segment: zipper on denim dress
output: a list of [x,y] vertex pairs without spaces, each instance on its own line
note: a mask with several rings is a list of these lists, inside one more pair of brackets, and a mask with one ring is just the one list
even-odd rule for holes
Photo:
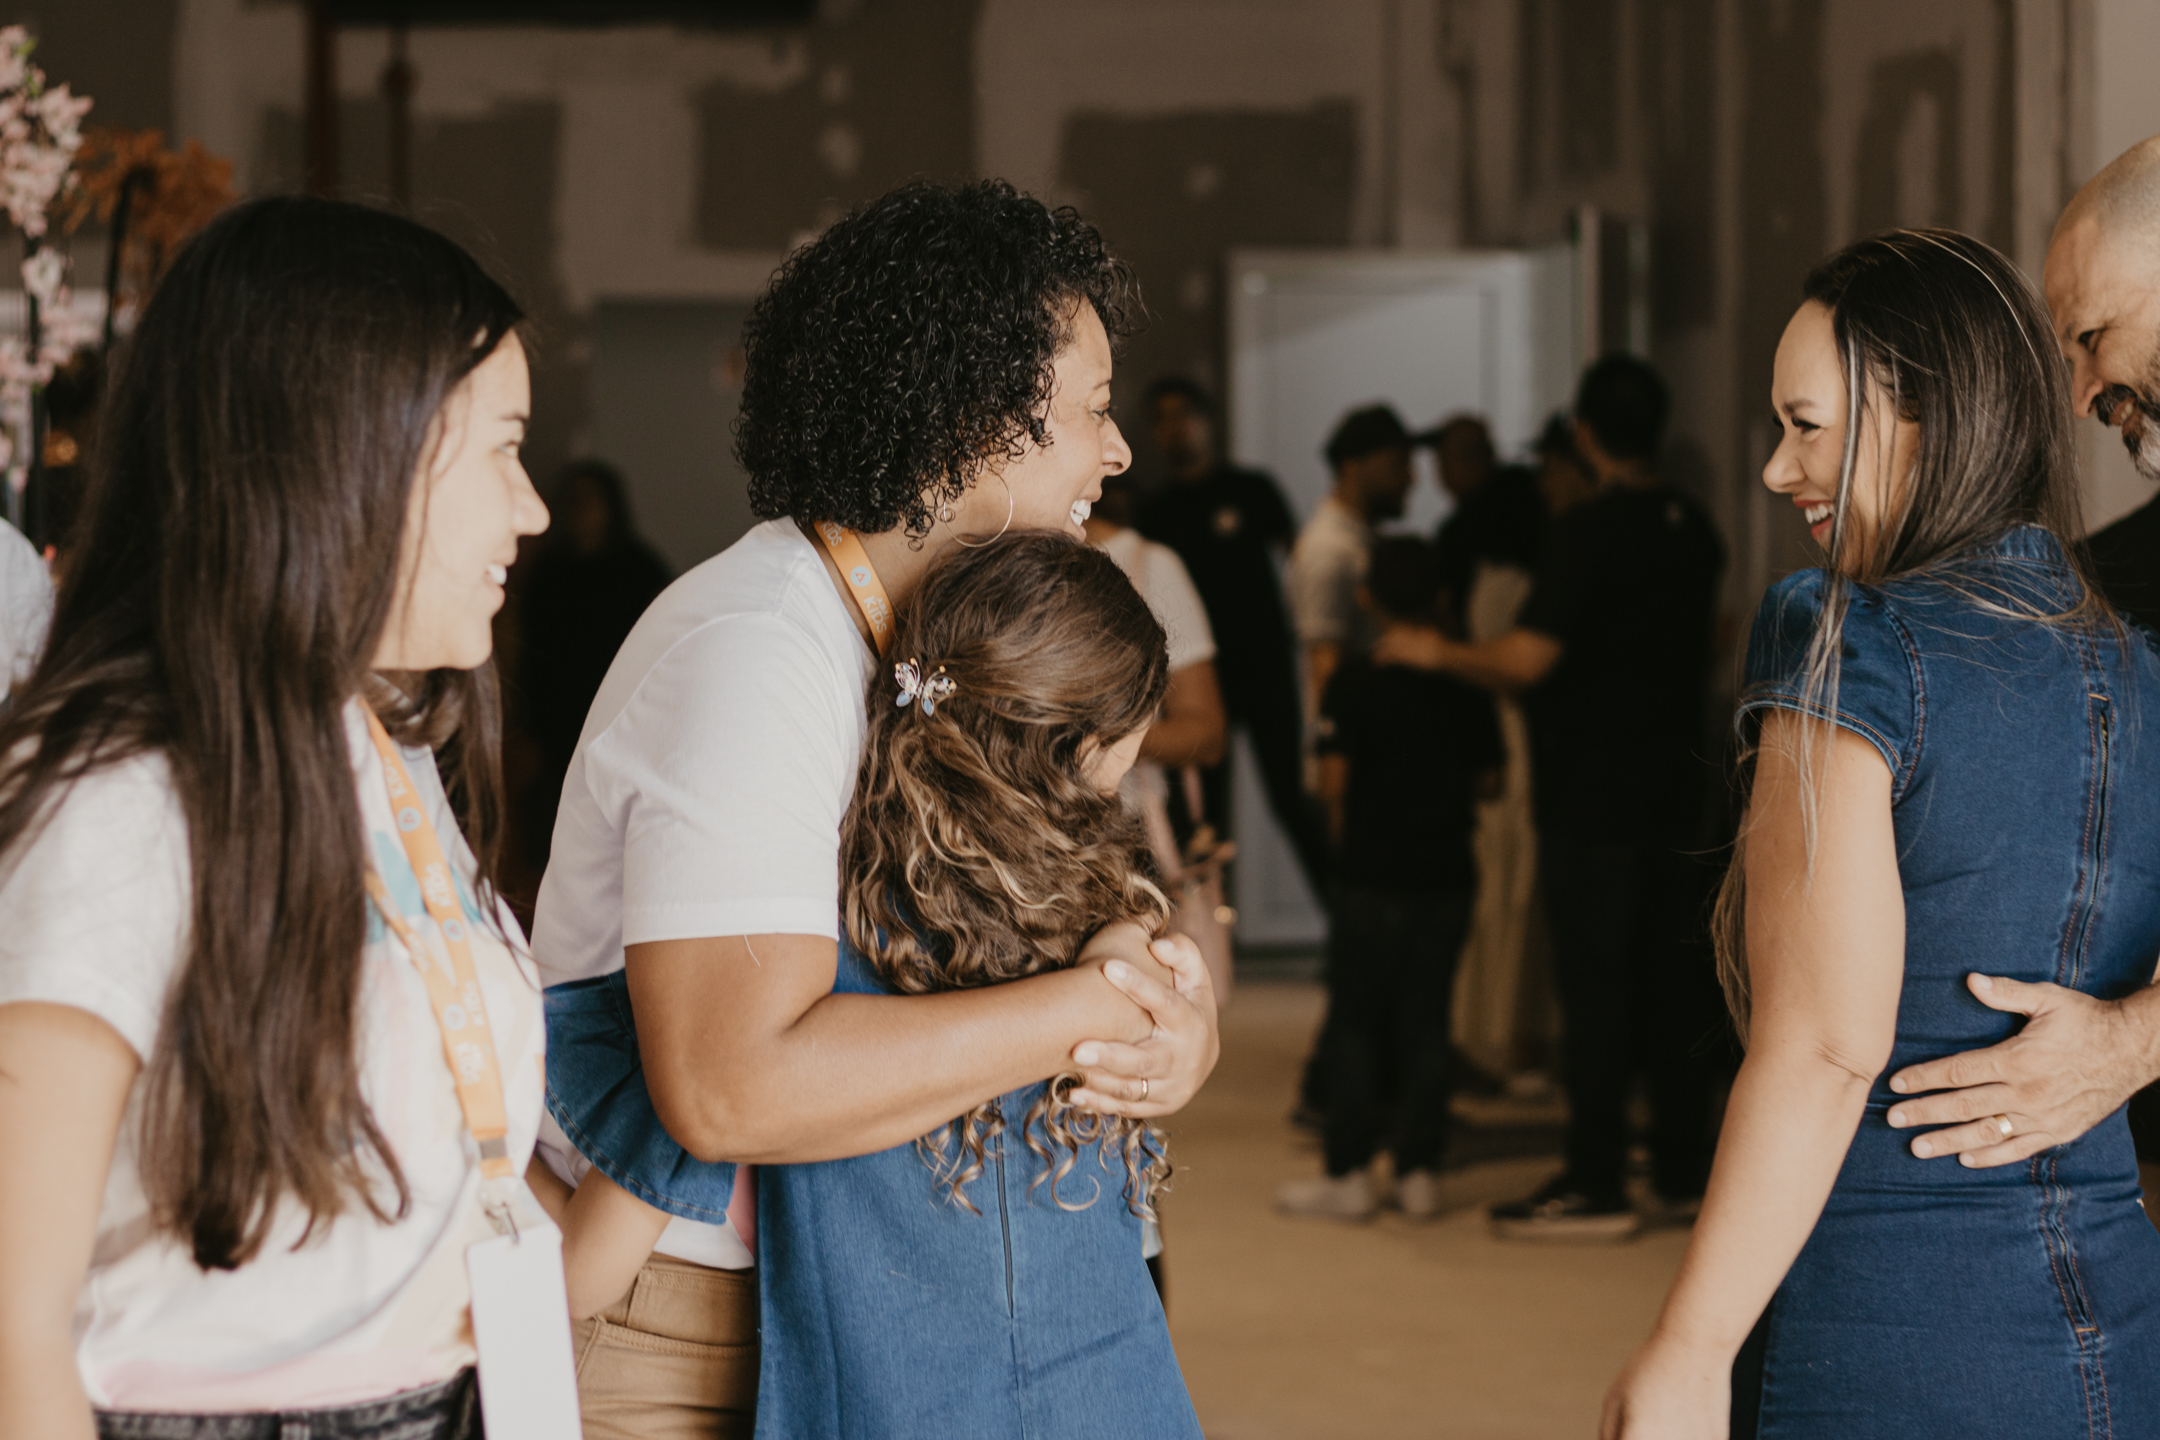
[[1004,1255],[1006,1299],[1009,1319],[1016,1314],[1011,1228],[1007,1198],[1005,1150],[1006,1134],[1001,1133],[997,1139],[994,1159],[997,1177],[998,1198]]
[[[2040,1220],[2043,1240],[2079,1354],[2080,1371],[2090,1398],[2097,1386],[2104,1404],[2104,1375],[2098,1371],[2096,1355],[2101,1336],[2081,1274],[2069,1220],[2072,1191],[2058,1179],[2058,1155],[2045,1151],[2031,1160],[2029,1173],[2041,1188]],[[2097,776],[2090,793],[2088,843],[2081,861],[2083,872],[2064,985],[2075,987],[2081,977],[2103,888],[2112,775],[2112,709],[2109,695],[2094,690],[2087,694],[2097,733]]]
[[2092,692],[2088,698],[2097,708],[2098,750],[2098,775],[2093,794],[2089,852],[2083,857],[2085,876],[2079,899],[2079,912],[2071,950],[2069,972],[2062,983],[2074,988],[2082,976],[2082,971],[2103,884],[2112,772],[2112,712],[2108,696]]

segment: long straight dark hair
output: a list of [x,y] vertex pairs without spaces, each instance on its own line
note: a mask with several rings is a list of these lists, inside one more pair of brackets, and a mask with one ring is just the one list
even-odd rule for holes
[[[1847,428],[1828,548],[1831,577],[1805,657],[1802,698],[1812,716],[1836,713],[1843,629],[1853,586],[1915,576],[1933,577],[1986,607],[2039,622],[2100,629],[2118,624],[2087,571],[2081,536],[2082,507],[2067,380],[2043,303],[2015,265],[1987,245],[1956,231],[1932,229],[1891,231],[1854,242],[1807,275],[1802,296],[1829,309],[1847,393]],[[1977,563],[1985,547],[2016,525],[2037,525],[2052,534],[2078,577],[2082,593],[2067,609],[2036,608],[2031,590],[2008,586]],[[1850,525],[1852,492],[1863,430],[1884,434],[1895,419],[1918,426],[1917,451],[1900,485],[1884,446],[1873,468],[1884,486],[1881,533],[1864,546]],[[1750,1003],[1744,943],[1745,824],[1718,898],[1715,933],[1721,979],[1744,1039]],[[1798,754],[1810,864],[1814,853],[1818,761],[1829,732],[1826,722],[1807,720]],[[1752,746],[1742,754],[1743,774],[1752,771]]]
[[0,727],[0,856],[24,843],[82,775],[149,751],[165,756],[189,830],[192,920],[146,1075],[142,1175],[158,1225],[185,1240],[203,1268],[236,1268],[258,1253],[286,1196],[308,1211],[310,1232],[357,1200],[380,1220],[406,1213],[408,1183],[363,1096],[355,1030],[365,921],[363,836],[344,709],[364,688],[400,740],[442,748],[444,772],[490,896],[501,827],[497,687],[492,667],[383,678],[369,673],[397,589],[401,541],[416,473],[431,460],[444,401],[523,317],[511,297],[453,242],[409,220],[355,205],[283,196],[237,206],[189,244],[147,306],[125,355],[102,422],[99,469],[75,529],[46,654]]

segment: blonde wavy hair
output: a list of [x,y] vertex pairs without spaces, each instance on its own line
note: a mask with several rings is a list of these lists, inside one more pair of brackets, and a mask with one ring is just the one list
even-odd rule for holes
[[[1141,827],[1116,795],[1098,792],[1082,773],[1090,743],[1110,745],[1149,724],[1161,704],[1169,679],[1165,632],[1113,560],[1090,546],[1051,532],[1020,532],[939,559],[901,619],[892,653],[932,676],[941,666],[957,688],[928,714],[919,700],[901,707],[896,679],[882,666],[870,685],[869,722],[856,794],[843,824],[844,917],[850,939],[890,987],[905,995],[979,987],[1072,967],[1088,937],[1107,924],[1130,920],[1159,935],[1167,925],[1169,902],[1151,878]],[[1098,1142],[1106,1174],[1113,1152],[1124,1159],[1126,1203],[1144,1216],[1169,1174],[1164,1135],[1144,1121],[1081,1110],[1066,1099],[1078,1075],[1055,1077],[1019,1127],[1059,1207],[1075,1211],[1095,1202],[1102,1185],[1075,1204],[1059,1193],[1085,1146]],[[917,1141],[937,1181],[956,1204],[975,1210],[965,1193],[1008,1123],[995,1099]]]

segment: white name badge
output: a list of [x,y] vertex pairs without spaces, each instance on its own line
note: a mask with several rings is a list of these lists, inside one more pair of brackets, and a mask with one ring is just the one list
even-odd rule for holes
[[466,1251],[478,1361],[478,1383],[485,1431],[508,1440],[581,1440],[582,1433],[559,1230],[533,1205],[519,1205],[517,1232],[477,1242]]

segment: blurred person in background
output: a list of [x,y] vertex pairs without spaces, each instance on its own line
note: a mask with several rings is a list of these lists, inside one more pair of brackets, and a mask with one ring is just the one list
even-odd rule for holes
[[[1287,578],[1294,628],[1302,648],[1304,676],[1303,715],[1314,722],[1329,679],[1343,659],[1364,657],[1381,626],[1358,600],[1378,524],[1401,517],[1414,476],[1410,450],[1432,437],[1411,435],[1392,406],[1373,403],[1342,417],[1322,450],[1334,476],[1331,490],[1301,531],[1289,559]],[[1325,1057],[1331,1020],[1325,1017],[1304,1071],[1293,1123],[1310,1130],[1320,1128],[1327,1106]],[[1316,897],[1325,907],[1332,897],[1324,889]],[[1317,786],[1317,770],[1308,783]]]
[[[1147,392],[1146,413],[1170,477],[1136,511],[1139,532],[1177,553],[1204,605],[1216,648],[1214,664],[1227,723],[1244,731],[1272,812],[1292,846],[1314,895],[1324,894],[1328,852],[1321,821],[1303,787],[1301,725],[1295,655],[1277,567],[1295,539],[1295,521],[1276,481],[1264,472],[1236,466],[1218,458],[1213,399],[1199,384],[1181,376],[1158,380]],[[1201,767],[1204,817],[1227,834],[1232,773],[1226,743],[1223,760]]]
[[1459,608],[1470,604],[1480,563],[1512,567],[1526,574],[1535,564],[1545,522],[1545,508],[1537,489],[1535,473],[1526,466],[1497,464],[1492,438],[1483,418],[1463,414],[1444,422],[1435,433],[1439,480],[1455,506],[1437,534],[1442,583]]
[[[1232,982],[1230,935],[1221,917],[1220,866],[1229,859],[1221,816],[1205,812],[1199,768],[1222,763],[1228,727],[1216,670],[1216,646],[1204,605],[1177,553],[1131,529],[1132,491],[1124,476],[1109,476],[1083,527],[1088,540],[1111,556],[1161,623],[1168,638],[1169,680],[1161,711],[1147,731],[1120,791],[1140,810],[1173,907],[1171,928],[1195,939],[1209,965],[1219,1006],[1228,1003]],[[1175,824],[1169,803],[1173,788],[1181,793],[1186,825]]]
[[564,778],[591,705],[622,643],[646,609],[673,579],[669,565],[635,530],[623,477],[604,460],[577,459],[562,470],[553,491],[555,527],[542,543],[521,593],[517,683],[525,724],[540,749],[540,769],[523,797],[521,822],[529,859],[536,871],[544,868]]
[[[1193,939],[1206,962],[1219,1007],[1229,1004],[1234,980],[1233,944],[1222,884],[1222,868],[1236,853],[1219,815],[1206,811],[1201,769],[1223,763],[1228,727],[1215,667],[1216,648],[1205,607],[1177,553],[1132,529],[1133,487],[1124,475],[1107,476],[1083,526],[1088,541],[1110,555],[1163,627],[1167,639],[1169,676],[1160,712],[1142,737],[1135,762],[1119,786],[1121,796],[1139,813],[1171,907],[1169,929]],[[1160,1296],[1167,1302],[1163,1232],[1157,1216],[1144,1223],[1143,1253]],[[1172,795],[1183,801],[1173,816]]]
[[1631,1133],[1629,1105],[1638,1073],[1648,1078],[1653,1120],[1649,1137],[1656,1191],[1671,1212],[1684,1212],[1698,1201],[1708,1170],[1711,1077],[1701,1043],[1718,1022],[1715,980],[1686,942],[1694,922],[1694,874],[1685,855],[1701,823],[1708,773],[1697,757],[1724,546],[1696,501],[1660,480],[1654,463],[1670,408],[1669,390],[1646,361],[1617,353],[1591,365],[1581,380],[1575,410],[1575,446],[1599,478],[1596,493],[1553,522],[1534,585],[1514,630],[1482,644],[1462,644],[1432,633],[1394,633],[1377,659],[1429,664],[1506,693],[1522,693],[1531,732],[1541,879],[1563,1019],[1568,1121],[1564,1170],[1535,1194],[1492,1211],[1499,1233],[1516,1238],[1623,1238],[1641,1226],[1624,1187]]
[[1373,403],[1342,417],[1322,450],[1333,474],[1332,490],[1300,532],[1289,559],[1288,583],[1294,627],[1304,650],[1307,712],[1313,713],[1333,671],[1343,659],[1368,655],[1381,623],[1358,602],[1377,525],[1401,517],[1414,477],[1410,451],[1433,437],[1410,434],[1391,405]]
[[[1370,1166],[1384,1143],[1392,1151],[1397,1200],[1407,1218],[1428,1219],[1439,1209],[1438,1172],[1448,1140],[1453,1059],[1449,1020],[1458,957],[1472,912],[1477,870],[1471,846],[1476,801],[1497,793],[1505,755],[1491,697],[1479,688],[1430,670],[1351,657],[1332,672],[1316,723],[1321,787],[1342,864],[1331,907],[1327,976],[1329,1017],[1322,1038],[1325,1176],[1283,1185],[1277,1203],[1289,1214],[1355,1221],[1372,1217],[1381,1198]],[[1396,536],[1377,542],[1358,598],[1383,631],[1438,632],[1442,592],[1438,552],[1420,537]]]
[[1562,515],[1593,495],[1597,487],[1597,476],[1575,446],[1574,421],[1564,410],[1550,417],[1534,447],[1539,460],[1536,475],[1537,489],[1548,519]]
[[[1550,1064],[1553,1033],[1547,942],[1536,909],[1536,831],[1532,816],[1532,781],[1528,734],[1520,704],[1503,694],[1495,707],[1508,756],[1497,793],[1477,806],[1477,895],[1460,965],[1456,1030],[1464,1059],[1493,1080],[1520,1075]],[[1437,535],[1441,574],[1461,632],[1474,644],[1494,639],[1512,630],[1530,592],[1548,518],[1535,469],[1496,464],[1489,430],[1481,418],[1465,415],[1450,419],[1437,430],[1439,480],[1457,504]]]

